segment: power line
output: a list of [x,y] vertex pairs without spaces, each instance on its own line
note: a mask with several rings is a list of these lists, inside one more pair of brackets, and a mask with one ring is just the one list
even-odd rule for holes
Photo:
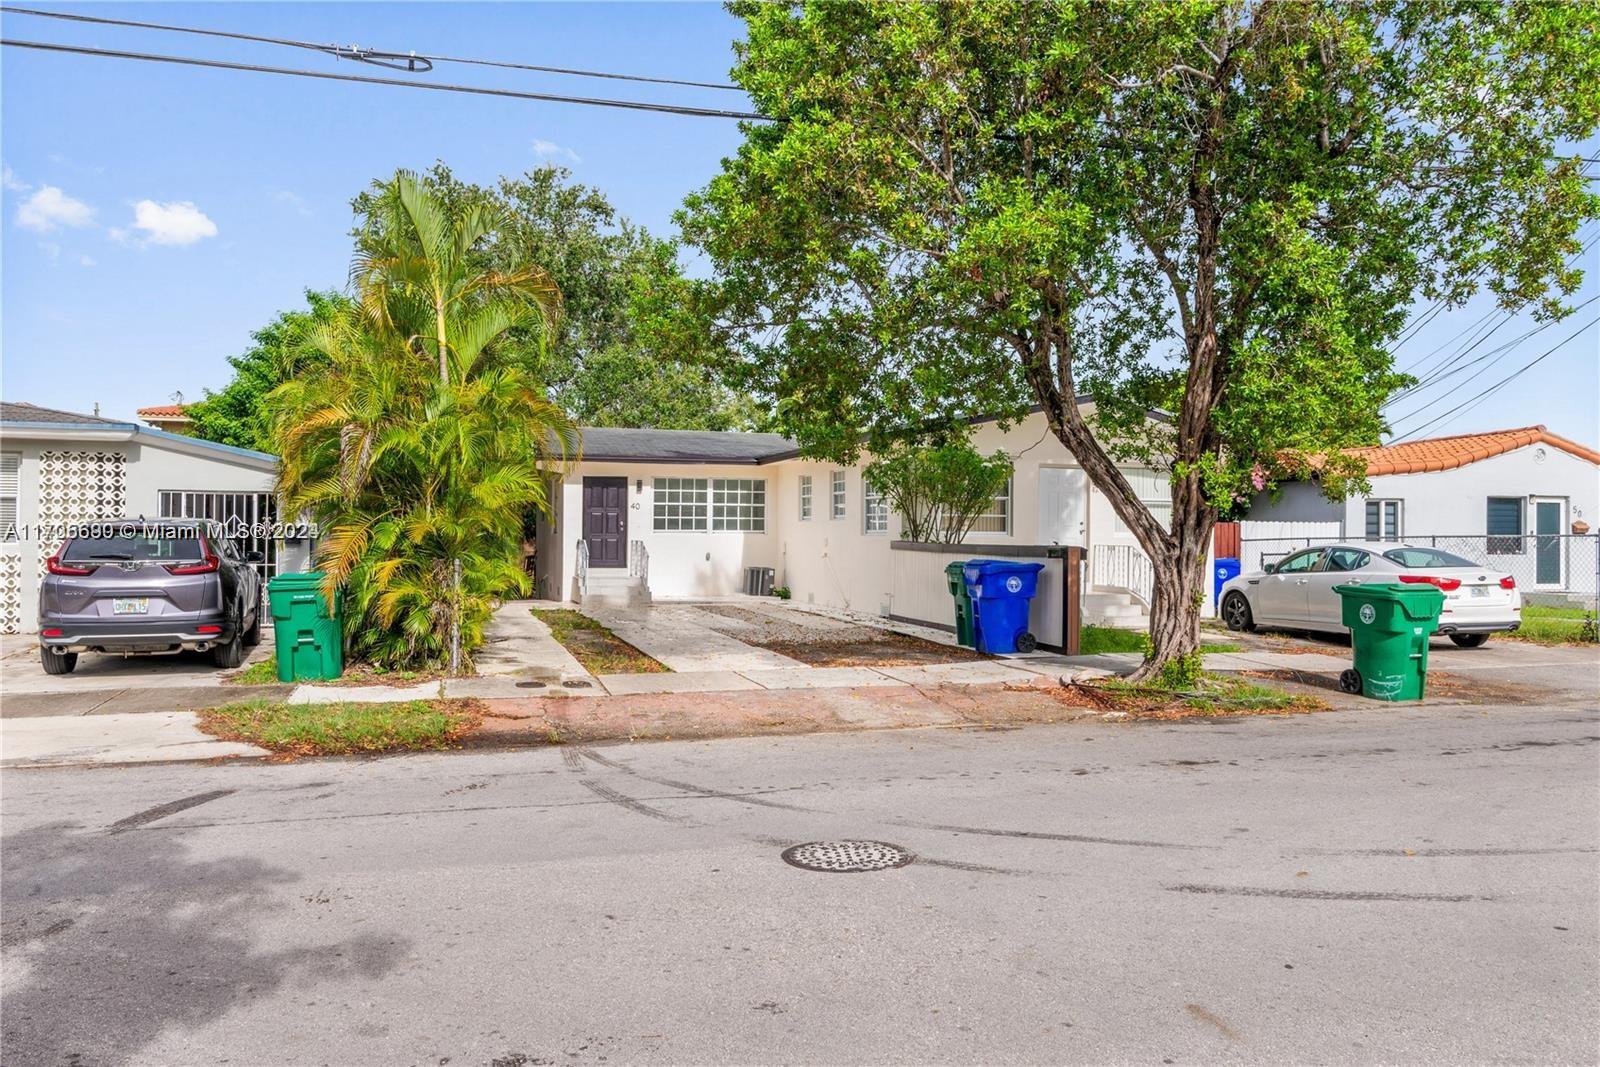
[[[1452,369],[1427,382],[1422,383],[1407,392],[1415,391],[1432,385],[1436,385],[1492,357],[1506,352],[1532,337],[1554,326],[1556,322],[1550,322],[1541,325],[1501,345],[1487,351],[1473,360]],[[1572,310],[1578,311],[1595,302],[1600,296],[1589,299],[1575,306]]]
[[1503,379],[1461,404],[1389,443],[1395,444],[1416,436],[1421,433],[1482,400],[1532,368],[1598,323],[1600,318],[1595,318],[1553,347]]
[[424,74],[436,63],[455,63],[585,77],[723,90],[741,91],[741,87],[733,84],[704,82],[461,57],[395,52],[256,35],[240,32],[58,12],[4,5],[0,11],[16,14],[84,23],[119,26],[230,39],[312,50],[347,59]]
[[43,42],[0,39],[0,45],[45,51],[300,77],[324,80],[393,86],[411,89],[450,92],[548,102],[565,103],[692,116],[757,121],[773,121],[760,113],[614,99],[583,97],[444,83],[427,83],[388,78],[330,73],[160,54],[131,52]]
[[[1397,393],[1385,402],[1386,407],[1435,385],[1498,354],[1503,354],[1523,341],[1556,325],[1558,320],[1548,322],[1511,341],[1490,350],[1464,365],[1456,365],[1513,319],[1514,311],[1499,312],[1492,308],[1484,316],[1416,362],[1410,370],[1419,380],[1411,386]],[[1479,376],[1480,371],[1426,404],[1401,417],[1401,422],[1427,409]],[[1438,361],[1425,372],[1422,367],[1459,340],[1473,334],[1477,334],[1455,352]],[[1600,240],[1599,232],[1565,260],[1567,265],[1572,265]],[[1486,330],[1482,329],[1496,313],[1502,314],[1500,320]],[[1591,298],[1569,310],[1580,310],[1600,298]]]

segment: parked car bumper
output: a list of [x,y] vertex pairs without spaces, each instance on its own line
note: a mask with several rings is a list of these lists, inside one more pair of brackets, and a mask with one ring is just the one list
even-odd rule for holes
[[1478,620],[1457,622],[1442,621],[1436,632],[1441,635],[1458,634],[1490,634],[1516,631],[1520,626],[1520,618],[1501,621],[1482,621]]
[[[114,619],[104,618],[64,621],[41,619],[39,641],[42,646],[57,652],[145,653],[182,650],[201,651],[234,638],[233,618],[221,611],[152,619]],[[216,627],[215,631],[200,628]]]

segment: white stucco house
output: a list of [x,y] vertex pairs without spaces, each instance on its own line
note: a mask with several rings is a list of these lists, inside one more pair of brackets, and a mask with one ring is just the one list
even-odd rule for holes
[[[993,420],[975,422],[972,443],[983,454],[1003,449],[1016,464],[1011,484],[956,552],[935,552],[899,541],[899,520],[862,479],[862,464],[846,467],[802,458],[795,442],[773,434],[590,428],[582,433],[582,459],[552,485],[553,517],[538,527],[536,552],[539,595],[558,600],[720,597],[746,591],[750,568],[770,569],[771,584],[787,587],[796,602],[856,610],[919,621],[940,622],[951,614],[943,567],[953,559],[1005,556],[1050,562],[1068,545],[1086,549],[1082,619],[1142,626],[1152,582],[1147,559],[1083,471],[1036,412],[1005,431]],[[1055,644],[1061,632],[1059,583],[1062,564],[1057,562],[1044,574],[1037,603],[1044,616],[1035,628],[1044,644]],[[1171,505],[1166,475],[1130,468],[1127,476],[1157,513]]]
[[211,518],[264,532],[240,542],[242,548],[263,552],[265,574],[302,569],[310,545],[302,540],[285,541],[269,536],[278,514],[273,490],[277,461],[272,455],[195,439],[144,425],[20,403],[0,402],[0,633],[30,632],[36,627],[37,591],[44,563],[60,542],[59,527],[88,520],[122,517]]
[[1336,502],[1325,500],[1314,481],[1288,484],[1277,495],[1263,494],[1255,499],[1241,527],[1243,563],[1247,568],[1314,539],[1400,540],[1431,545],[1507,570],[1526,594],[1571,594],[1591,598],[1600,590],[1596,546],[1600,536],[1600,452],[1548,431],[1543,425],[1417,440],[1351,451],[1367,459],[1370,493]]

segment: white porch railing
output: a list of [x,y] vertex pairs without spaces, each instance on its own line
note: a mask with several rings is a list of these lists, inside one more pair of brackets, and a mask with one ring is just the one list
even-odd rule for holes
[[580,601],[588,592],[587,583],[589,567],[589,552],[587,542],[582,539],[578,539],[576,547],[576,577],[578,597]]
[[1127,591],[1149,608],[1153,592],[1154,577],[1152,563],[1139,546],[1126,544],[1096,544],[1089,549],[1091,589]]
[[629,544],[628,559],[630,577],[639,579],[642,587],[648,589],[649,573],[649,552],[643,540],[631,540]]

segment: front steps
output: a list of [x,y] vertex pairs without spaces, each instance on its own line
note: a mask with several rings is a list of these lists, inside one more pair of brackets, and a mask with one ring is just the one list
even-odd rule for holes
[[587,576],[587,588],[580,600],[580,608],[632,608],[647,606],[651,603],[650,592],[642,577],[630,575],[620,568],[614,571],[591,569]]
[[1145,608],[1132,594],[1121,591],[1102,589],[1095,589],[1082,594],[1082,619],[1085,624],[1135,630],[1147,629],[1149,620]]

